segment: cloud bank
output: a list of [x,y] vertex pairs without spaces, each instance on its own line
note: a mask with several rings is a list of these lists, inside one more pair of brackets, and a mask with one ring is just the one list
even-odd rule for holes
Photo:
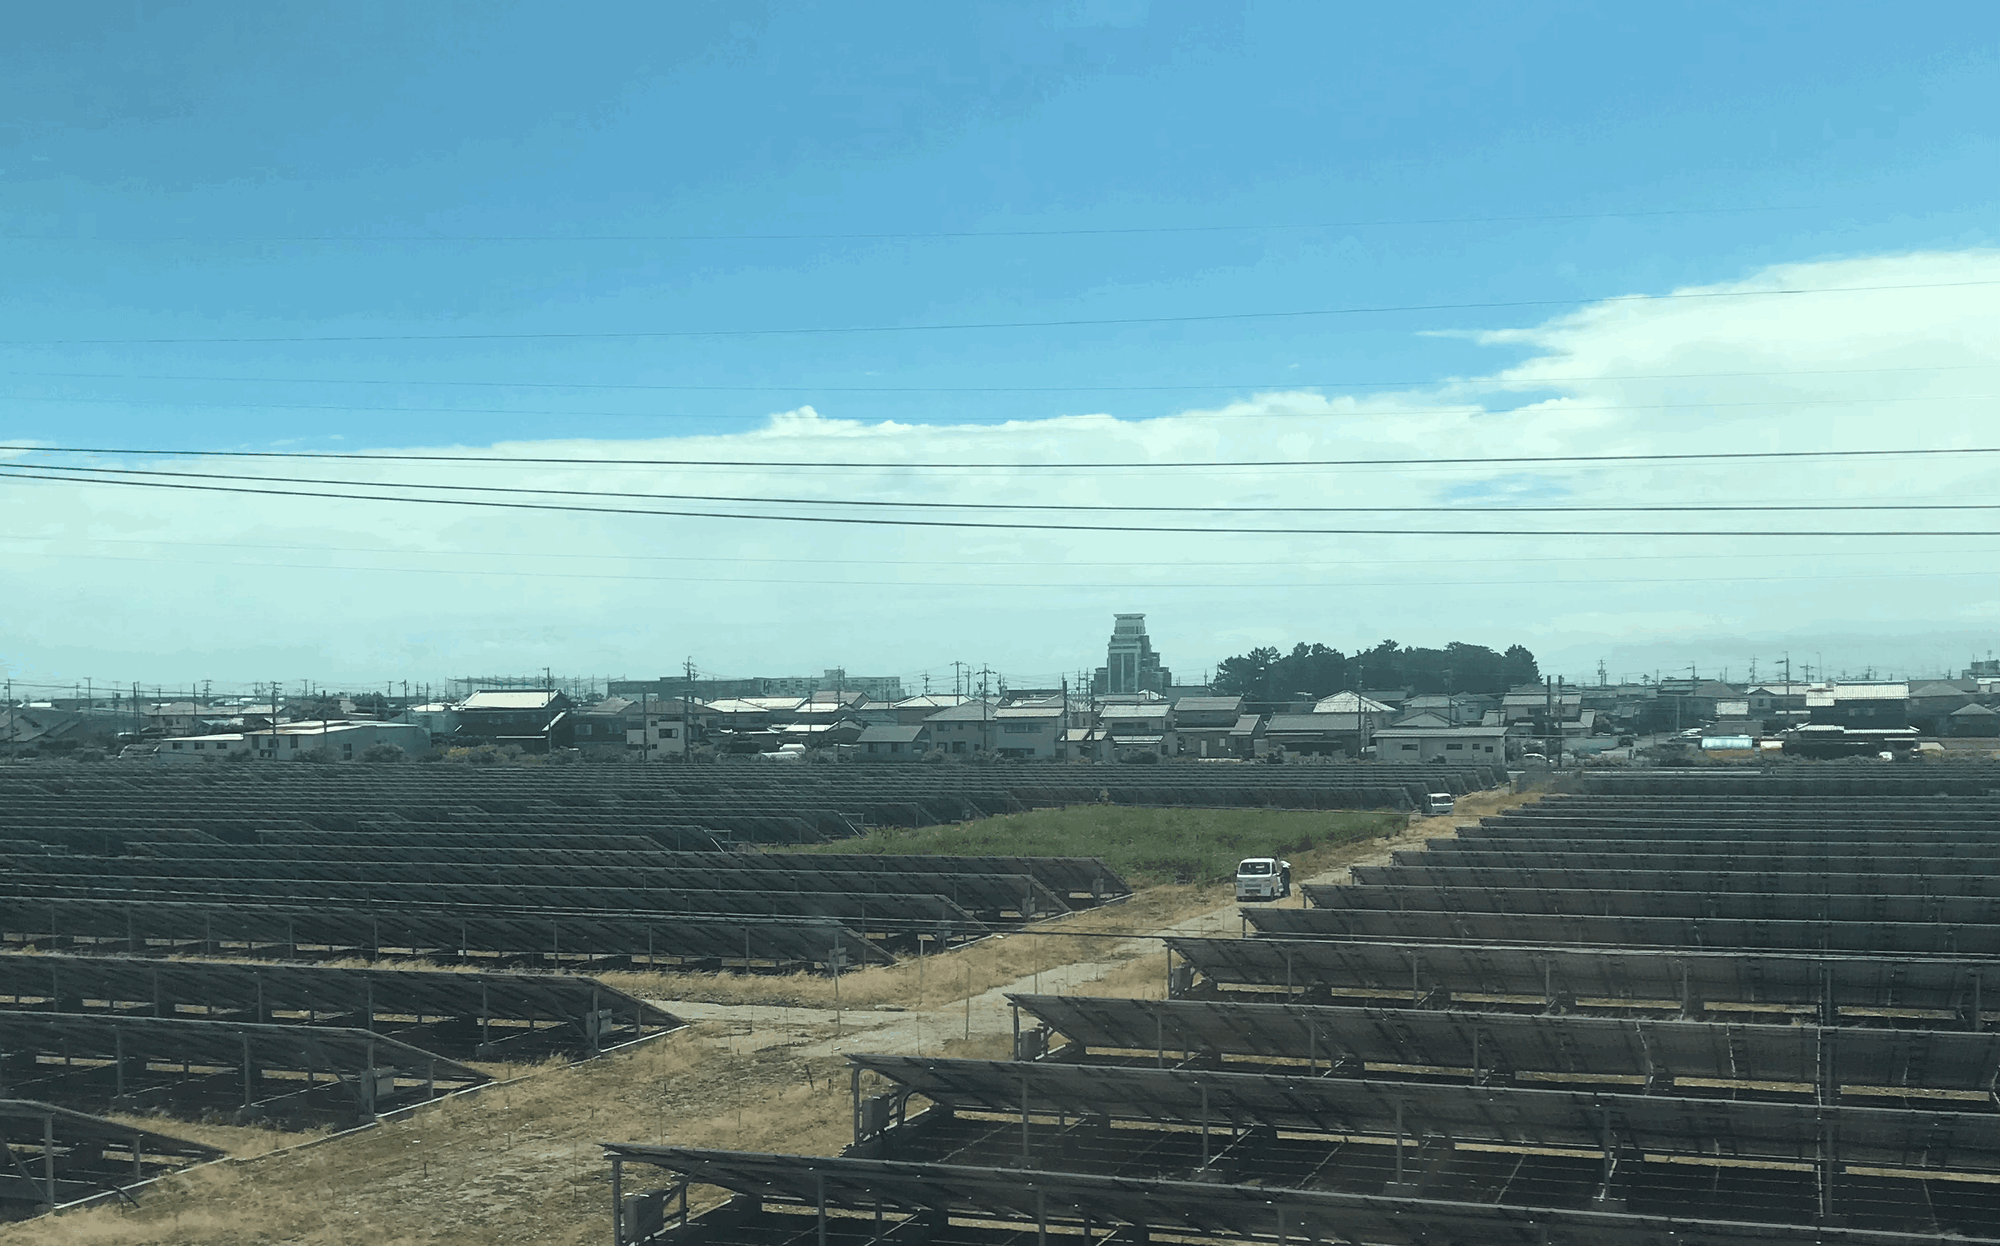
[[[559,438],[486,447],[391,445],[369,449],[585,460],[561,465],[180,461],[126,466],[475,486],[807,500],[814,506],[563,498],[551,502],[751,513],[855,514],[843,501],[1209,508],[1233,506],[1438,507],[1438,513],[1284,515],[1111,512],[1087,522],[1199,528],[1183,533],[807,524],[278,498],[16,480],[0,483],[0,664],[23,679],[170,682],[312,679],[329,686],[533,670],[642,676],[696,664],[723,673],[932,673],[964,659],[1037,684],[1097,664],[1112,611],[1146,611],[1157,643],[1183,679],[1258,643],[1524,642],[1569,675],[1744,666],[1752,656],[1932,671],[1986,650],[2000,625],[2000,537],[1833,537],[1850,528],[2000,529],[2000,511],[1493,516],[1466,506],[1992,503],[2000,455],[1611,464],[1509,464],[1520,457],[2000,446],[2000,253],[1970,250],[1783,265],[1672,298],[1619,299],[1477,340],[1525,360],[1480,376],[1386,393],[1273,392],[1146,421],[1079,412],[993,426],[871,422],[863,404],[803,406],[742,434],[614,441]],[[1499,527],[1802,529],[1812,536],[1420,536],[1421,531]],[[1311,467],[1306,460],[1473,459],[1452,465]],[[1063,525],[1068,512],[1005,511],[983,519]],[[961,519],[966,513],[915,506],[866,517]],[[1276,467],[1173,468],[1174,463],[1277,459]],[[1345,536],[1259,533],[1277,527],[1368,529]],[[752,466],[658,467],[660,459],[738,460]]]

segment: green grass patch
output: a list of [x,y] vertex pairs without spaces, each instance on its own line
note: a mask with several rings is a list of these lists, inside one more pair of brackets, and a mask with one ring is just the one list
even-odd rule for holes
[[854,839],[797,848],[803,852],[1002,856],[1076,856],[1101,858],[1133,886],[1212,882],[1232,877],[1238,860],[1252,856],[1300,857],[1310,850],[1394,834],[1407,827],[1407,815],[1391,811],[1321,811],[1137,808],[1103,805],[1039,810],[958,824],[913,829],[881,828]]

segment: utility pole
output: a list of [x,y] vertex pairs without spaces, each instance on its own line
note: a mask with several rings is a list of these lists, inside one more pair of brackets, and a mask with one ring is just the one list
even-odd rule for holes
[[[1556,741],[1560,739],[1560,728],[1555,719],[1554,698],[1554,677],[1545,677],[1545,727],[1553,734]],[[1545,737],[1545,755],[1552,766],[1558,766],[1560,762],[1559,748],[1551,747],[1551,740]]]
[[954,697],[966,695],[962,685],[963,677],[962,673],[965,669],[965,664],[955,659],[952,663],[954,674]]
[[985,750],[990,753],[994,751],[992,739],[991,716],[992,708],[988,696],[988,680],[994,673],[990,668],[983,665],[980,672],[981,737]]
[[684,672],[685,678],[682,701],[681,753],[684,761],[691,759],[692,701],[695,668],[690,655],[684,663]]

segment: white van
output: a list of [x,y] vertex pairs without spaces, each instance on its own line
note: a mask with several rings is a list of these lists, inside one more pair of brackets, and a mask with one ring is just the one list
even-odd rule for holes
[[1419,812],[1426,816],[1440,816],[1452,813],[1455,807],[1454,797],[1449,792],[1431,792],[1425,794],[1420,803]]
[[1242,860],[1236,870],[1236,898],[1240,900],[1285,898],[1291,894],[1291,864],[1287,861],[1270,857],[1256,857]]

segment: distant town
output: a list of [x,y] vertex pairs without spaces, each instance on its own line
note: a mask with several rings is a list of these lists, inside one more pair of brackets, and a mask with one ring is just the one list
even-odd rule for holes
[[274,762],[706,762],[726,759],[873,764],[1067,762],[1151,764],[1171,760],[1262,762],[1357,760],[1494,765],[1718,764],[1779,758],[1987,756],[2000,749],[2000,661],[1972,661],[1956,679],[1746,681],[1686,676],[1579,684],[1540,675],[1527,649],[1455,644],[1440,650],[1401,649],[1391,643],[1351,656],[1313,644],[1226,659],[1205,684],[1178,684],[1147,636],[1144,614],[1116,614],[1102,666],[1052,687],[1010,688],[989,669],[958,668],[952,692],[910,692],[896,676],[822,675],[718,679],[687,673],[648,680],[462,680],[452,693],[287,691],[276,682],[248,697],[166,696],[137,687],[34,698],[9,696],[0,709],[0,754],[12,759],[108,760],[174,765]]

